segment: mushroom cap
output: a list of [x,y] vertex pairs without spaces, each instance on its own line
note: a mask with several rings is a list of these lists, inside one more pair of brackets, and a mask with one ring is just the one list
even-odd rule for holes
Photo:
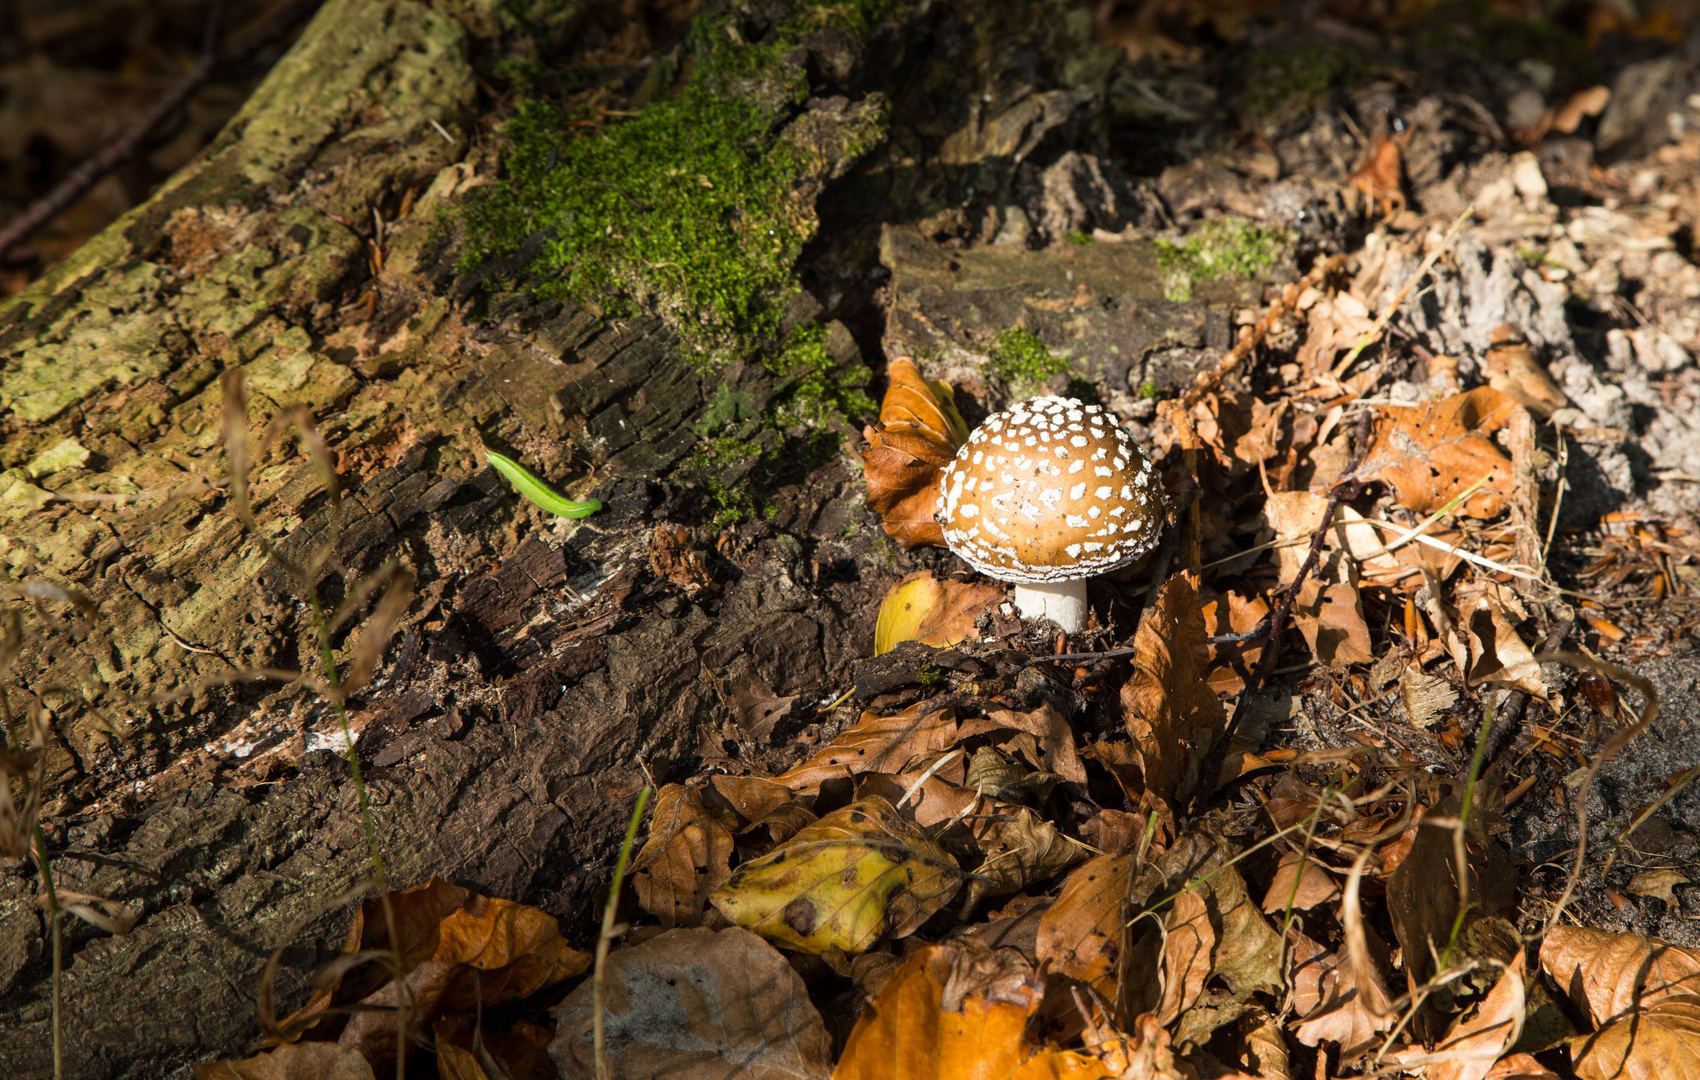
[[1023,582],[1059,581],[1095,576],[1128,563],[1149,551],[1159,539],[1164,517],[1162,486],[1150,461],[1103,408],[1060,396],[1026,400],[984,420],[941,473],[938,516],[949,548],[981,572],[996,579]]

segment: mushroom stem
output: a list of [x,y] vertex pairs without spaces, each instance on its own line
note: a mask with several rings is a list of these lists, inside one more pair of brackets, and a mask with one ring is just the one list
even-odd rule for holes
[[1017,582],[1014,591],[1014,603],[1020,615],[1025,618],[1048,618],[1068,634],[1076,634],[1086,629],[1088,609],[1085,578],[1034,583]]

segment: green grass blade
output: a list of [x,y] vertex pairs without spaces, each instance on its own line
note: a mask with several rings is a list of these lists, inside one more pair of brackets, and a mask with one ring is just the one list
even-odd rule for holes
[[559,496],[534,475],[512,460],[500,454],[486,451],[486,457],[489,464],[505,477],[522,496],[546,511],[559,516],[576,519],[587,517],[601,510],[600,500],[592,499],[581,502],[565,499]]

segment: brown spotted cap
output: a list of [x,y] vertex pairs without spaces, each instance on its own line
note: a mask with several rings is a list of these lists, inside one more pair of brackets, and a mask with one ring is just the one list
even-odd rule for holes
[[938,515],[948,547],[982,573],[1004,581],[1047,582],[1094,576],[1116,568],[1150,551],[1160,535],[1164,513],[1160,482],[1149,460],[1102,408],[1063,397],[1041,397],[1022,402],[983,421],[942,472]]

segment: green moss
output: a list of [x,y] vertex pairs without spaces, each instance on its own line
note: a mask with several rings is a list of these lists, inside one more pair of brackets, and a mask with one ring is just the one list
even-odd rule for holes
[[1497,12],[1484,0],[1445,0],[1431,9],[1415,37],[1414,46],[1420,52],[1448,50],[1512,65],[1527,58],[1543,61],[1564,74],[1565,82],[1580,86],[1599,81],[1600,73],[1584,38],[1556,22],[1539,18],[1524,18]]
[[818,324],[809,324],[793,333],[786,348],[770,359],[765,366],[781,380],[782,398],[774,413],[779,427],[799,422],[815,426],[828,422],[835,416],[853,418],[877,413],[877,406],[864,390],[872,380],[872,373],[864,364],[856,363],[838,368],[831,359],[826,348],[826,329]]
[[1095,238],[1090,234],[1076,230],[1065,231],[1064,238],[1068,244],[1075,246],[1084,246],[1089,245],[1095,242]]
[[[783,60],[804,34],[833,25],[861,33],[899,5],[892,0],[867,0],[838,4],[793,0],[789,15],[776,21],[760,42],[745,40],[736,14],[701,15],[686,42],[691,74],[683,87],[643,86],[654,98],[632,118],[614,124],[587,108],[571,112],[545,100],[523,102],[502,130],[511,147],[503,179],[466,206],[468,249],[461,268],[469,272],[535,245],[542,247],[520,276],[496,284],[525,285],[540,295],[618,310],[647,310],[660,314],[711,362],[742,354],[777,337],[786,303],[798,290],[792,265],[816,226],[811,197],[800,193],[799,180],[819,173],[819,152],[804,138],[788,138],[784,125],[810,92],[805,66]],[[884,135],[877,119],[833,151],[864,152]]]
[[1324,103],[1330,91],[1337,86],[1347,87],[1370,72],[1374,66],[1362,53],[1331,43],[1314,43],[1282,51],[1257,50],[1247,60],[1246,102],[1254,115],[1263,121],[1279,127],[1305,116]]
[[1161,388],[1154,380],[1146,379],[1139,385],[1138,394],[1140,398],[1154,401],[1160,399],[1162,392]]
[[1038,385],[1051,377],[1068,371],[1067,359],[1055,355],[1030,331],[1021,327],[1012,327],[1000,333],[988,353],[989,367],[1001,379],[1020,397],[1035,391]]
[[946,682],[946,672],[930,659],[923,661],[917,672],[918,681],[923,688],[931,689],[939,687]]
[[1164,297],[1176,302],[1190,302],[1194,286],[1229,276],[1248,278],[1262,273],[1279,258],[1288,241],[1285,232],[1265,228],[1241,218],[1225,217],[1205,222],[1180,244],[1161,239],[1156,241],[1159,267],[1164,275]]

